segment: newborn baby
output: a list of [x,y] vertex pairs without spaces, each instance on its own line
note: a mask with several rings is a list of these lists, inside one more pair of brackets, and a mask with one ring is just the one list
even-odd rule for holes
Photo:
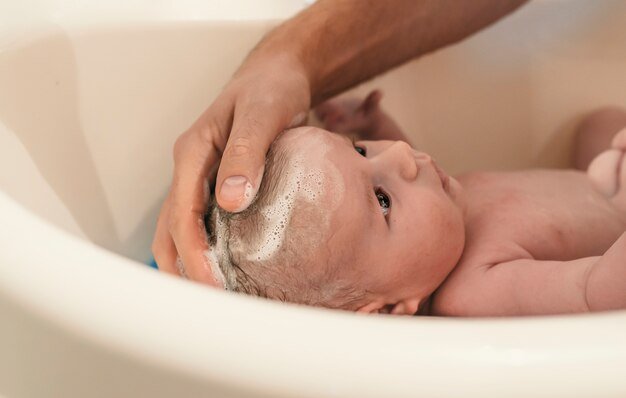
[[285,131],[269,150],[263,183],[253,204],[242,213],[230,214],[211,204],[206,221],[211,248],[207,256],[225,289],[296,303],[370,313],[478,316],[529,315],[571,313],[626,308],[626,128],[613,141],[613,148],[597,157],[586,173],[573,170],[536,170],[520,172],[479,172],[449,178],[426,153],[414,149],[402,141],[354,141],[320,128],[306,127]]

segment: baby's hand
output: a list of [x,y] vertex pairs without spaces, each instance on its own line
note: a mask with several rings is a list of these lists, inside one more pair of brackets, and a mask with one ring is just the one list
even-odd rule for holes
[[357,135],[359,139],[366,140],[373,139],[372,135],[378,128],[382,112],[379,106],[382,95],[380,91],[374,90],[363,100],[355,98],[347,98],[332,99],[325,102],[315,108],[315,113],[318,118],[323,124],[324,128],[333,132],[348,135]]
[[611,145],[611,149],[605,151],[596,157],[591,163],[587,171],[589,177],[599,191],[612,200],[618,206],[626,210],[626,128],[625,128],[615,135]]
[[626,309],[626,260],[626,231],[621,236],[594,265],[587,275],[586,285],[585,289],[587,305],[591,311],[616,310]]

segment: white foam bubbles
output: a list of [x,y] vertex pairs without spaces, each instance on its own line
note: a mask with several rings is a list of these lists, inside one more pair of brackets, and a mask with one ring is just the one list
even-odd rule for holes
[[225,276],[219,266],[219,259],[216,248],[214,246],[210,246],[208,250],[204,252],[205,258],[209,265],[213,276],[215,280],[222,288],[227,289],[226,280]]
[[296,201],[301,195],[309,199],[311,195],[302,195],[303,191],[313,192],[304,179],[304,168],[301,159],[296,159],[288,163],[287,170],[284,170],[285,175],[284,188],[283,192],[279,193],[273,203],[262,208],[260,212],[264,219],[261,236],[256,246],[249,251],[246,257],[248,261],[265,261],[271,259],[280,248],[285,238],[285,233]]
[[[315,162],[302,156],[294,155],[283,170],[284,176],[283,191],[277,195],[274,202],[262,208],[260,212],[264,219],[261,226],[262,230],[259,241],[247,250],[246,259],[250,261],[266,261],[272,258],[280,249],[285,239],[288,226],[297,200],[301,199],[310,203],[318,202],[329,188],[333,191],[333,197],[329,201],[327,210],[323,212],[318,224],[319,228],[327,228],[329,223],[329,216],[342,200],[344,187],[343,178],[335,166],[329,161]],[[312,145],[321,150],[322,159],[326,160],[326,155],[329,149],[329,145],[322,136],[316,135],[307,139],[313,141],[307,144]]]

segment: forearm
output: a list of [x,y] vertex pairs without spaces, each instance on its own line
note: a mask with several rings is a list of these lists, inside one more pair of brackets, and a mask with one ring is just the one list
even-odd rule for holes
[[271,32],[255,49],[255,55],[263,56],[269,54],[289,54],[298,58],[302,63],[311,85],[312,106],[348,88],[413,58],[458,41],[485,27],[523,4],[527,0],[475,0],[469,1],[443,0],[320,0],[313,5]]
[[595,262],[587,277],[586,284],[586,300],[590,310],[595,311],[622,309],[626,309],[626,232],[616,241],[606,253]]

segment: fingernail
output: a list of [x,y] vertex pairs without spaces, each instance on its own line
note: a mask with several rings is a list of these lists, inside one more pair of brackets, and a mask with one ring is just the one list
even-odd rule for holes
[[245,177],[241,176],[234,176],[226,179],[221,186],[220,195],[222,199],[230,202],[234,202],[241,201],[247,203],[250,199],[251,194],[252,190],[252,186]]

